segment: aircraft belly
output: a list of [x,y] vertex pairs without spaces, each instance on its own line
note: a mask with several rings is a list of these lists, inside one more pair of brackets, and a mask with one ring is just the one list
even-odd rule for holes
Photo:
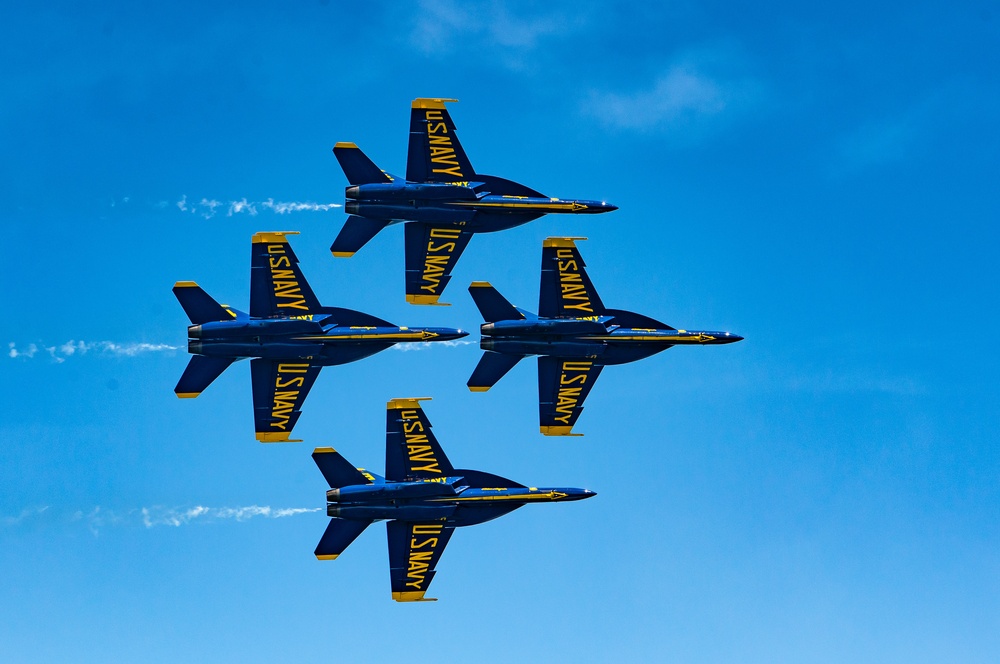
[[582,358],[589,358],[602,357],[606,350],[606,344],[601,341],[588,342],[582,341],[566,342],[568,341],[538,339],[522,340],[512,340],[492,338],[483,338],[480,343],[481,349],[510,354],[531,355],[541,355],[559,357]]

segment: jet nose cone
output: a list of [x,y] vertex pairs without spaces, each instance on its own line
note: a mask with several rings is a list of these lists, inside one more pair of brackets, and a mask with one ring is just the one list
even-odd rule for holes
[[733,343],[738,342],[744,340],[744,337],[737,334],[727,332],[723,338],[729,343]]
[[606,211],[610,212],[615,211],[619,209],[618,206],[610,204],[604,203],[603,204],[605,207]]

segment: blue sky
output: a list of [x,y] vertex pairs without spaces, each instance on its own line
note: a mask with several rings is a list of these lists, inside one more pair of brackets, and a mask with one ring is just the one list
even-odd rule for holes
[[[0,190],[6,243],[0,336],[0,657],[5,661],[268,661],[331,657],[368,661],[387,657],[687,662],[994,662],[1000,655],[1000,478],[996,270],[1000,11],[994,3],[912,3],[896,10],[864,3],[806,6],[796,3],[320,3],[286,5],[177,3],[159,5],[50,3],[0,9]],[[185,317],[169,291],[175,280],[196,280],[218,299],[244,307],[248,298],[249,237],[260,230],[301,230],[292,242],[315,291],[325,303],[359,309],[401,324],[475,327],[481,322],[464,286],[485,278],[519,306],[536,308],[541,239],[576,234],[604,302],[687,328],[728,329],[747,338],[733,346],[677,349],[604,372],[576,428],[584,438],[550,439],[538,435],[535,368],[520,365],[486,395],[464,387],[480,353],[475,345],[395,351],[322,373],[296,429],[301,445],[267,446],[253,441],[248,368],[237,364],[196,401],[178,401],[171,391],[185,365]],[[421,96],[457,97],[452,114],[476,170],[515,179],[552,196],[606,199],[622,209],[596,217],[549,217],[503,233],[474,238],[439,309],[404,304],[402,229],[388,229],[350,260],[333,260],[327,250],[345,218],[340,208],[288,211],[280,203],[339,204],[346,183],[330,150],[336,141],[356,141],[383,169],[404,172],[409,100]],[[588,487],[600,495],[586,502],[526,508],[500,520],[456,533],[431,590],[437,604],[397,605],[390,600],[385,535],[372,527],[337,562],[319,563],[311,553],[325,525],[323,480],[308,456],[314,446],[332,445],[358,465],[383,468],[384,404],[391,397],[422,396],[439,438],[454,462],[528,483]]]

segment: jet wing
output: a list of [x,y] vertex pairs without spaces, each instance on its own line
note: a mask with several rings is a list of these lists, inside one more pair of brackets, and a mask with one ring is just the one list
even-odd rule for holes
[[586,271],[586,266],[573,240],[586,238],[565,238],[549,237],[543,243],[543,247],[538,315],[543,318],[562,317],[573,317],[578,318],[603,315],[605,308]]
[[437,224],[430,222],[412,222],[405,224],[405,238],[406,300],[413,304],[445,304],[437,302],[451,278],[451,273],[472,237],[473,233],[453,224]]
[[442,478],[454,475],[454,469],[431,430],[431,425],[419,402],[426,398],[411,398],[409,399],[394,399],[388,402],[386,417],[386,480],[391,481],[404,481],[421,479]]
[[298,266],[298,260],[285,236],[294,232],[261,232],[253,235],[250,288],[250,317],[262,318],[302,316],[319,312],[322,308]]
[[475,172],[457,136],[456,128],[444,103],[458,100],[435,98],[419,98],[412,101],[406,177],[407,182],[453,182],[474,180]]
[[394,520],[387,522],[387,534],[389,554],[392,598],[399,602],[420,601],[437,601],[433,598],[425,598],[425,594],[436,572],[435,568],[455,528],[440,522],[417,523]]
[[258,358],[251,360],[251,371],[256,439],[261,442],[302,442],[288,438],[300,415],[300,410],[322,367],[305,361],[276,361]]
[[538,369],[540,429],[542,434],[552,436],[583,435],[572,433],[572,428],[583,409],[583,403],[603,369],[603,365],[591,360],[570,359],[546,356],[538,356]]

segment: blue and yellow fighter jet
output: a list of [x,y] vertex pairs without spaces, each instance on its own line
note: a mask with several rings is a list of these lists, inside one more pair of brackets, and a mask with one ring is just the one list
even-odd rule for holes
[[583,404],[604,366],[627,363],[650,356],[675,345],[712,345],[739,342],[743,337],[727,332],[679,330],[651,318],[629,311],[605,308],[586,271],[586,266],[574,242],[583,238],[549,237],[543,243],[541,280],[538,315],[513,306],[488,282],[473,282],[468,289],[483,317],[481,347],[485,352],[467,384],[471,392],[487,391],[525,356],[538,355],[540,433],[552,436],[582,435],[572,433],[572,428],[583,409]]
[[405,270],[406,300],[413,304],[442,304],[439,299],[451,277],[451,273],[474,233],[501,231],[521,225],[549,213],[598,213],[616,210],[616,206],[599,201],[550,198],[521,184],[499,177],[476,173],[459,141],[445,103],[455,99],[419,98],[412,101],[406,179],[381,171],[354,143],[338,142],[334,152],[350,184],[346,189],[345,213],[351,214],[330,249],[335,257],[350,257],[390,223],[407,222],[405,226]]
[[454,340],[468,335],[463,330],[448,328],[403,328],[368,314],[342,308],[321,306],[298,266],[298,260],[285,236],[296,232],[260,232],[252,237],[250,310],[248,314],[218,303],[194,282],[179,281],[174,285],[173,292],[190,319],[188,349],[193,355],[174,391],[181,398],[195,398],[236,360],[250,358],[256,438],[262,442],[301,442],[288,439],[305,399],[323,367],[348,363],[372,355],[397,343]]
[[327,493],[327,513],[332,518],[315,550],[316,557],[321,560],[334,560],[375,520],[387,520],[387,530],[392,596],[395,601],[436,601],[424,596],[435,574],[435,568],[455,528],[482,523],[504,515],[530,503],[574,501],[595,496],[593,491],[574,488],[546,488],[528,487],[490,473],[454,468],[440,446],[419,403],[426,398],[392,399],[387,405],[386,428],[386,477],[380,477],[364,469],[354,467],[332,448],[316,448],[312,456],[331,488]]

